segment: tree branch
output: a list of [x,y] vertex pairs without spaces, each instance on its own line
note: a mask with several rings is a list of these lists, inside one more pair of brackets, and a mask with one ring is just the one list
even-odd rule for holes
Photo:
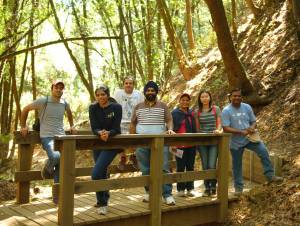
[[2,61],[8,58],[24,53],[32,50],[42,48],[51,45],[53,45],[65,42],[65,41],[69,42],[70,41],[85,40],[83,39],[90,40],[94,40],[113,39],[120,39],[120,37],[118,36],[96,36],[92,37],[83,37],[69,38],[61,39],[44,43],[34,46],[17,51],[5,55],[1,54],[0,59],[0,61]]

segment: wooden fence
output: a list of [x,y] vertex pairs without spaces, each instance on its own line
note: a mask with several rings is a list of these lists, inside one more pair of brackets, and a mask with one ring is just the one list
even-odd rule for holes
[[[230,134],[186,134],[164,135],[160,134],[154,135],[119,135],[106,142],[99,140],[99,138],[93,135],[74,135],[56,136],[55,146],[61,151],[60,168],[60,174],[58,214],[58,224],[66,226],[73,225],[74,198],[74,194],[116,189],[149,186],[150,190],[150,199],[149,208],[151,213],[149,225],[154,226],[161,226],[161,202],[162,184],[173,183],[195,180],[211,179],[216,178],[218,182],[217,199],[218,208],[217,221],[224,222],[227,215],[228,201],[229,140]],[[151,147],[150,172],[150,176],[139,176],[115,179],[111,179],[92,181],[75,181],[75,178],[79,176],[90,175],[91,168],[75,168],[75,150],[82,151],[98,148],[112,149],[110,148],[127,148],[129,147]],[[217,144],[219,152],[217,170],[195,171],[190,172],[162,174],[163,156],[163,146],[192,145],[197,144]],[[41,143],[38,134],[33,133],[23,137],[16,133],[15,138],[18,148],[18,168],[15,179],[17,183],[17,203],[25,203],[29,202],[29,195],[30,181],[41,179],[40,171],[32,171],[31,168],[34,144]]]

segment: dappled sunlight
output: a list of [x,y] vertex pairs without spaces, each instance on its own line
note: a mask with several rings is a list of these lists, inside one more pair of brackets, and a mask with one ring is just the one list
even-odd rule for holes
[[300,153],[295,159],[295,166],[299,168],[300,170]]

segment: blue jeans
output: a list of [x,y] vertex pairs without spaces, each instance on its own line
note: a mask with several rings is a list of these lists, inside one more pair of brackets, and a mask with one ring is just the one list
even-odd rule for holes
[[54,150],[54,138],[52,137],[44,137],[46,138],[41,138],[41,143],[43,148],[46,152],[48,157],[48,162],[47,160],[46,167],[47,171],[51,174],[53,173],[54,181],[54,183],[59,183],[59,170],[60,156],[60,152]]
[[260,159],[264,170],[264,174],[268,180],[272,180],[271,179],[274,175],[274,169],[270,160],[269,154],[267,149],[263,142],[259,141],[261,142],[256,143],[250,142],[247,145],[236,150],[232,149],[230,149],[232,157],[232,169],[234,182],[234,186],[236,191],[243,191],[243,183],[242,164],[242,160],[244,149],[246,148],[256,153]]
[[[196,152],[194,147],[189,147],[191,148],[181,148],[182,151],[183,149],[183,154],[182,158],[178,158],[176,155],[176,157],[177,172],[191,171],[195,170],[194,169],[195,156]],[[186,182],[178,182],[177,185],[177,190],[179,191],[183,191],[186,189],[189,191],[194,189],[194,181],[190,181]]]
[[[142,173],[142,175],[149,175],[150,173],[150,148],[137,148],[136,151],[136,155],[138,162],[139,167]],[[165,173],[169,173],[168,155],[169,155],[168,147],[164,147],[163,152],[163,172]],[[172,184],[164,184],[162,190],[163,188],[163,197],[166,198],[172,195]],[[146,186],[145,188],[146,192],[149,192],[149,187]]]
[[[107,178],[107,169],[110,164],[118,153],[118,151],[116,150],[106,150],[100,149],[102,150],[93,150],[93,156],[95,164],[95,165],[92,171],[92,176],[91,174],[92,180],[108,179]],[[106,206],[108,205],[109,195],[109,191],[98,191],[100,192],[96,192],[96,196],[97,202],[100,206]]]
[[[200,145],[199,148],[199,152],[201,159],[202,165],[202,169],[205,170],[212,169],[216,169],[216,165],[217,159],[218,154],[217,145]],[[204,180],[205,189],[209,190],[212,189],[216,189],[217,180],[215,179],[206,179],[208,180]]]

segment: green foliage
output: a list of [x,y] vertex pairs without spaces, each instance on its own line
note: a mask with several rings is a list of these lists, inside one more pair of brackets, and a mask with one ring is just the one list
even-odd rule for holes
[[4,134],[0,134],[0,143],[8,144],[9,142],[12,138],[12,134],[6,134],[8,135]]
[[[121,24],[125,36],[118,40],[88,40],[89,55],[94,86],[103,83],[108,84],[112,91],[119,87],[122,82],[122,77],[129,75],[136,77],[137,87],[141,89],[148,78],[149,70],[147,63],[147,44],[151,43],[151,55],[154,78],[165,89],[170,77],[178,71],[178,65],[161,17],[158,16],[156,0],[120,0],[116,1],[106,0],[78,1],[74,0],[64,0],[62,1],[54,1],[56,9],[62,28],[65,37],[80,37],[80,30],[87,36],[117,36],[121,34]],[[70,102],[75,115],[75,120],[87,119],[87,107],[89,103],[89,95],[63,44],[57,44],[34,50],[35,62],[37,97],[49,95],[50,91],[50,82],[57,78],[63,79],[66,84],[65,98]],[[19,5],[18,17],[19,25],[17,32],[10,41],[11,44],[20,37],[24,36],[16,47],[16,51],[27,48],[28,36],[24,35],[30,28],[30,17],[33,13],[33,24],[37,24],[50,13],[52,14],[46,21],[34,30],[34,45],[59,39],[53,14],[48,0],[39,0],[33,11],[31,1],[25,1],[22,10]],[[192,1],[193,7],[193,30],[197,48],[196,57],[203,51],[216,45],[216,35],[212,28],[210,14],[204,1]],[[186,27],[186,16],[185,1],[172,0],[166,1],[176,31],[187,53],[188,50]],[[21,108],[32,100],[31,61],[31,53],[29,53],[25,73],[25,78],[23,92],[21,96]],[[67,42],[86,78],[88,73],[83,47],[83,40]],[[6,36],[7,22],[11,15],[10,11],[4,8],[2,3],[0,7],[0,38]],[[21,85],[21,77],[25,54],[21,54],[16,57],[16,82],[18,89]],[[228,17],[230,15],[230,0],[223,0]],[[2,74],[3,78],[9,78],[8,64],[5,64]],[[72,11],[72,1],[82,29],[79,28]],[[6,49],[6,42],[2,41],[0,45],[0,53]],[[86,3],[87,17],[83,17],[83,3]],[[125,19],[122,23],[119,9],[123,12]],[[151,39],[145,38],[148,31]],[[124,26],[127,22],[129,30]],[[120,63],[123,58],[124,64]],[[133,40],[129,39],[131,34]],[[143,71],[144,78],[140,72]],[[216,85],[220,84],[216,80]]]

